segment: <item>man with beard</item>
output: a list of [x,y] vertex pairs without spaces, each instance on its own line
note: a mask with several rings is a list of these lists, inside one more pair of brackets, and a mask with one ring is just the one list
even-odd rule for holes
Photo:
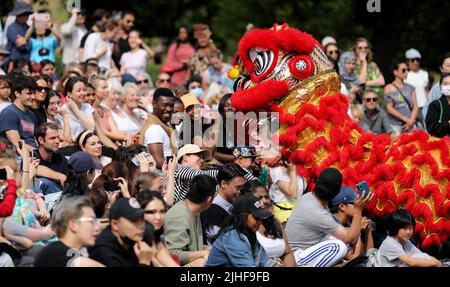
[[113,59],[116,67],[120,68],[120,59],[123,54],[131,50],[128,41],[129,34],[132,30],[134,26],[135,18],[134,13],[130,11],[124,11],[121,16],[121,19],[119,25],[119,29],[117,34],[119,39],[114,43],[113,55]]

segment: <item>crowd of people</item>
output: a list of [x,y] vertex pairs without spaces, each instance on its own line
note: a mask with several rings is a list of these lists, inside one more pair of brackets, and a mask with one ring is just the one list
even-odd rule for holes
[[[28,1],[18,0],[5,22],[0,57],[0,266],[73,267],[123,266],[170,267],[184,266],[283,267],[306,266],[324,267],[349,265],[359,261],[360,266],[443,266],[449,247],[444,244],[435,255],[438,259],[418,249],[418,239],[413,236],[415,219],[408,211],[401,208],[386,218],[367,218],[365,208],[374,195],[357,193],[354,187],[342,186],[342,174],[334,168],[325,169],[310,189],[311,182],[297,174],[297,168],[275,150],[265,154],[251,145],[239,145],[234,134],[226,129],[222,119],[229,113],[235,112],[230,101],[234,83],[227,75],[231,67],[213,41],[210,26],[202,24],[180,26],[176,40],[168,48],[165,60],[155,81],[147,72],[147,66],[154,63],[155,51],[144,42],[140,32],[134,29],[135,15],[131,10],[113,14],[98,8],[91,16],[94,25],[87,30],[84,12],[73,9],[68,22],[61,25],[51,23],[48,11],[34,11]],[[450,52],[440,62],[441,80],[434,85],[429,73],[420,67],[421,55],[415,48],[406,51],[405,60],[395,62],[392,71],[396,80],[387,84],[374,59],[369,40],[358,37],[352,51],[341,53],[335,39],[327,36],[321,44],[342,79],[342,93],[349,97],[349,116],[368,132],[389,134],[392,138],[415,129],[423,129],[436,137],[450,136]],[[56,71],[56,56],[62,53],[62,71]]]

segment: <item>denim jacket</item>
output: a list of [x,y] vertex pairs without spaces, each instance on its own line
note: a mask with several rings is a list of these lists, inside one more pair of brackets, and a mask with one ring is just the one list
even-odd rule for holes
[[215,240],[207,261],[205,267],[272,267],[275,261],[269,259],[266,253],[257,240],[256,243],[256,249],[254,253],[252,251],[250,243],[246,236],[233,228],[223,233]]

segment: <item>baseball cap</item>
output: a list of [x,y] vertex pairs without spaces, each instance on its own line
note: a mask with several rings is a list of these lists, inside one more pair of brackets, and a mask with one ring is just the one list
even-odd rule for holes
[[256,149],[253,147],[243,146],[245,147],[236,147],[234,148],[232,153],[235,159],[237,159],[241,157],[246,158],[254,158],[258,156],[256,153]]
[[233,208],[232,212],[236,214],[241,213],[250,213],[256,217],[260,219],[265,219],[269,218],[273,216],[273,214],[265,208],[263,203],[256,197],[250,194],[245,194],[240,196],[239,196],[234,200],[233,204]]
[[322,47],[324,47],[329,44],[331,43],[335,44],[337,43],[335,39],[336,38],[334,38],[330,36],[325,36],[327,37],[324,37],[321,43],[322,45]]
[[93,169],[102,169],[103,166],[99,163],[94,162],[92,158],[85,152],[80,151],[71,155],[70,160],[69,158],[68,165],[76,172],[84,172]]
[[356,196],[356,192],[355,191],[352,187],[348,186],[342,186],[339,193],[338,194],[335,198],[333,198],[331,202],[332,206],[336,206],[342,203],[353,203]]
[[110,220],[113,219],[125,218],[131,220],[135,220],[144,217],[144,209],[142,209],[139,203],[136,198],[118,198],[111,207],[109,213]]
[[417,58],[421,59],[421,55],[419,51],[415,49],[412,48],[408,50],[405,53],[406,60],[407,59],[417,59]]
[[9,14],[13,16],[18,16],[26,14],[33,14],[34,12],[31,5],[22,1],[16,1],[15,5],[12,12]]
[[207,161],[211,159],[211,153],[209,150],[203,149],[202,149],[196,145],[192,144],[187,144],[180,148],[177,155],[177,162],[180,163],[180,161],[184,155],[190,154],[194,154],[201,153],[204,160]]

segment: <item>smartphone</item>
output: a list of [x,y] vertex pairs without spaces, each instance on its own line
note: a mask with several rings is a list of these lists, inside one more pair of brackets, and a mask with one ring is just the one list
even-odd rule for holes
[[173,156],[166,156],[166,159],[167,165],[170,161],[171,160],[173,159]]
[[22,150],[23,148],[23,141],[22,140],[18,142],[19,149]]
[[[151,155],[148,153],[144,151],[145,152],[142,152],[138,155],[142,155],[149,161],[151,161],[153,159]],[[136,156],[134,156],[131,160],[134,165],[138,167],[140,166],[139,160],[138,160]]]
[[6,180],[7,178],[7,176],[6,169],[0,169],[0,180]]
[[30,150],[32,151],[29,151],[29,156],[30,158],[34,158],[35,157],[34,154],[34,150]]
[[143,241],[147,243],[150,247],[152,245],[154,237],[154,228],[152,224],[148,222],[145,223],[145,228]]
[[38,13],[34,15],[35,23],[35,28],[38,29],[47,29],[47,23],[50,19],[50,14],[48,13]]
[[121,180],[114,180],[112,181],[104,182],[103,186],[105,191],[115,191],[120,190],[119,184],[121,183]]
[[359,182],[361,183],[356,184],[356,187],[357,191],[361,197],[366,197],[370,192],[369,186],[368,185],[366,181]]

